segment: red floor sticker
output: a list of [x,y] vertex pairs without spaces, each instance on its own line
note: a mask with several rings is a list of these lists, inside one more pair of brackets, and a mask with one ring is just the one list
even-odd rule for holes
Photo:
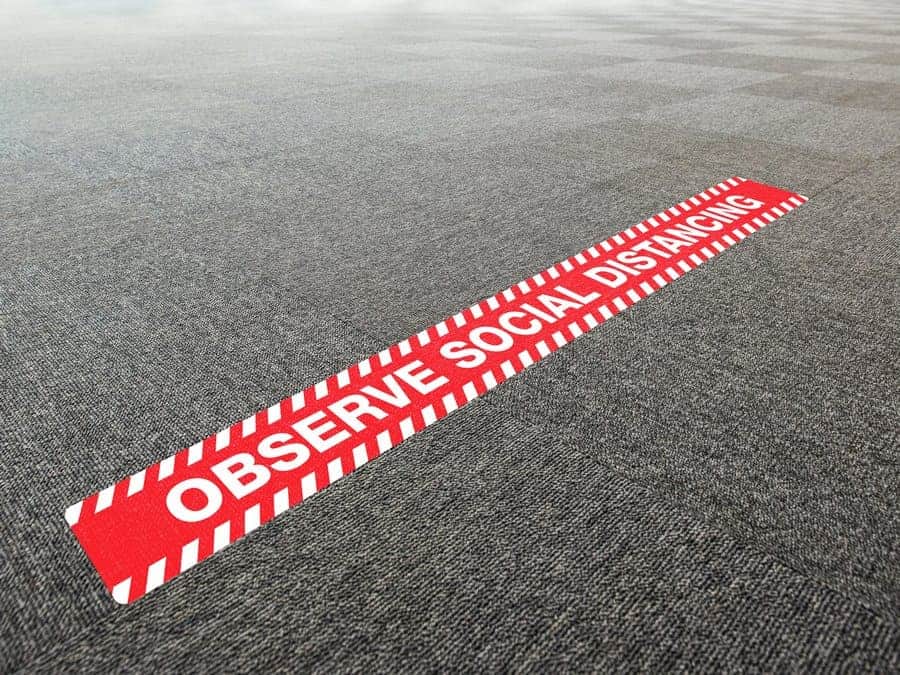
[[413,336],[72,505],[64,512],[68,523],[115,600],[123,604],[134,601],[445,416],[735,244],[806,201],[801,195],[734,177],[569,258]]

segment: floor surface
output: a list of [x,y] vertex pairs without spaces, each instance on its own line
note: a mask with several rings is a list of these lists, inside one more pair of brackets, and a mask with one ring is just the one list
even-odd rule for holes
[[[900,8],[888,1],[710,3],[629,3],[478,14],[472,7],[398,3],[367,12],[315,13],[278,2],[246,7],[198,5],[188,14],[168,2],[14,4],[0,11],[0,584],[0,670],[232,671],[272,667],[318,670],[900,670],[900,275]],[[75,501],[733,174],[803,192],[811,202],[726,253],[130,607],[115,605],[66,526],[62,510]]]

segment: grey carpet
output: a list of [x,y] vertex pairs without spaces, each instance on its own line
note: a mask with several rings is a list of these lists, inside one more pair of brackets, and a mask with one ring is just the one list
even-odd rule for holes
[[[414,3],[384,4],[384,12],[326,14],[295,11],[288,3],[174,10],[174,3],[22,3],[0,7],[0,668],[7,671],[443,670],[900,670],[900,296],[897,176],[900,172],[900,11],[890,2],[629,3],[522,14],[500,4],[428,13]],[[734,173],[811,196],[808,204],[528,371],[140,601],[124,609],[111,600],[61,518],[68,504]]]

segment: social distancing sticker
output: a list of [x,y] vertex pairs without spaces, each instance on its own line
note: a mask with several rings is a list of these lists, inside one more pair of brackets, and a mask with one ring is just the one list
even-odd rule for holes
[[670,208],[356,364],[72,505],[64,512],[69,525],[116,602],[132,602],[446,416],[735,244],[806,201],[798,194],[736,177],[725,181]]

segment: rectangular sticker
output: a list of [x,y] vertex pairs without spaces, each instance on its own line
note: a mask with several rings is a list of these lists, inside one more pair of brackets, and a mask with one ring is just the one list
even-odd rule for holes
[[735,177],[692,197],[346,369],[72,505],[64,512],[67,522],[116,602],[132,602],[474,399],[804,203],[805,196]]

